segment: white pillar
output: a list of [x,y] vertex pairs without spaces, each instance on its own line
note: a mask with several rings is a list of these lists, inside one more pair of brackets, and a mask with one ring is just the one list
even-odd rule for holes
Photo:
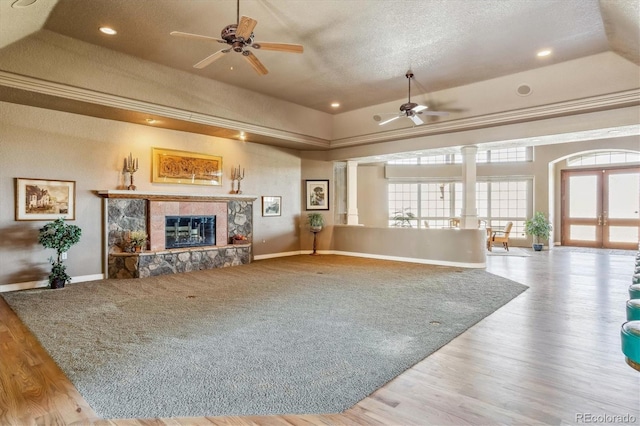
[[460,227],[464,229],[473,229],[478,228],[478,220],[476,204],[476,177],[477,179],[476,162],[477,146],[465,146],[461,148],[462,160],[462,184],[463,200]]
[[347,161],[347,225],[359,225],[357,203],[357,170],[358,164],[354,161]]

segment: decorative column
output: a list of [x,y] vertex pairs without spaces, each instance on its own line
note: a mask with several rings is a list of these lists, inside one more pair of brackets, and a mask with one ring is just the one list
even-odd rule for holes
[[347,225],[359,225],[357,203],[357,170],[358,164],[354,161],[347,161]]
[[476,155],[478,150],[477,146],[465,146],[461,148],[462,160],[462,190],[463,200],[460,227],[464,229],[474,229],[478,228],[478,220],[476,204],[476,181],[477,177],[476,162]]

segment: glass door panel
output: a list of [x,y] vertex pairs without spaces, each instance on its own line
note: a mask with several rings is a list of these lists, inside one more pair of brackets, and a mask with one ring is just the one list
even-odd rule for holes
[[637,246],[638,242],[638,228],[629,226],[630,227],[618,226],[609,226],[609,243],[627,243],[632,245]]
[[619,169],[604,170],[604,182],[603,193],[605,194],[603,208],[603,247],[612,248],[623,248],[632,249],[636,248],[640,239],[640,168],[625,168]]
[[599,213],[599,202],[597,194],[595,190],[598,184],[598,176],[571,176],[569,180],[569,209],[572,218],[587,218],[596,219]]
[[562,174],[562,208],[561,241],[562,245],[567,245],[593,247],[600,247],[602,243],[601,221],[602,199],[600,188],[602,179],[601,170],[572,171],[564,170]]

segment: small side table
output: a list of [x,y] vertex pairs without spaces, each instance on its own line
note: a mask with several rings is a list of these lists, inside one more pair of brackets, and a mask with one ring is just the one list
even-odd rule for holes
[[321,231],[322,229],[322,227],[310,227],[311,231],[313,234],[313,250],[311,254],[312,255],[317,255],[317,233]]

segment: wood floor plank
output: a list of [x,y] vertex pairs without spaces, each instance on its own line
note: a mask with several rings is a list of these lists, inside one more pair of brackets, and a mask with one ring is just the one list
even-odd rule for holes
[[619,346],[619,328],[624,320],[625,303],[635,257],[598,252],[582,252],[557,248],[527,257],[491,257],[487,259],[487,271],[529,285],[530,289],[446,345],[343,413],[318,415],[240,416],[157,419],[99,419],[45,351],[4,301],[0,299],[0,426],[92,424],[105,426],[146,425],[172,426],[211,425],[240,426],[257,425],[278,426],[413,425],[574,424],[581,413],[600,415],[631,415],[640,420],[640,374],[626,365]]

